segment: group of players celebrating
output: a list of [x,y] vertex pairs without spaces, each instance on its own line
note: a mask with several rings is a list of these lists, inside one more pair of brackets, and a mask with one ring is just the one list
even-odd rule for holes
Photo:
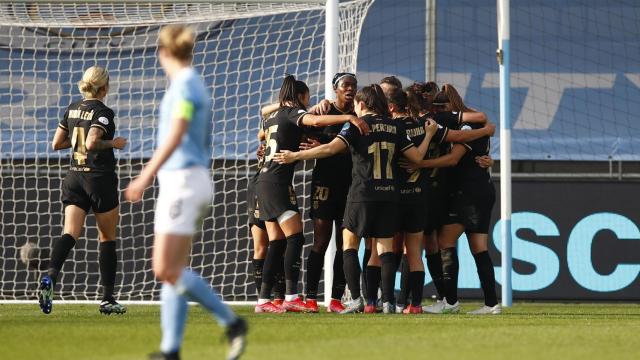
[[[280,90],[278,103],[263,106],[259,133],[258,168],[248,185],[249,223],[254,242],[254,277],[258,294],[257,313],[318,312],[317,295],[324,257],[335,225],[336,252],[330,303],[326,311],[341,313],[455,313],[461,311],[457,293],[458,261],[456,245],[459,236],[466,233],[475,260],[486,304],[471,314],[500,314],[501,308],[497,301],[493,265],[488,252],[488,230],[496,193],[488,171],[493,162],[489,156],[490,138],[496,130],[484,113],[465,106],[456,89],[445,83],[440,90],[435,82],[415,83],[404,89],[400,81],[392,76],[358,90],[356,75],[351,73],[336,73],[333,79],[336,101],[325,100],[309,108],[310,91],[305,83],[287,74]],[[313,220],[313,245],[306,260],[305,299],[301,296],[298,287],[304,238],[302,220],[293,185],[295,166],[298,161],[316,159],[312,180],[310,216]],[[421,259],[425,249],[428,268],[438,294],[438,300],[432,305],[422,306],[425,270]],[[402,272],[400,295],[395,297],[395,277],[399,268]],[[358,253],[361,239],[365,239],[365,252],[361,269]],[[346,284],[353,299],[342,304]]]

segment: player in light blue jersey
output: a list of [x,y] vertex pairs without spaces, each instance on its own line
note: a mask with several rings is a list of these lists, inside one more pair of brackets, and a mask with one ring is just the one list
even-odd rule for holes
[[228,306],[221,302],[217,293],[197,274],[187,268],[193,234],[200,229],[202,220],[212,201],[213,192],[209,168],[211,153],[210,137],[212,125],[211,96],[198,73],[191,66],[195,37],[193,31],[182,25],[169,25],[160,30],[158,50],[159,61],[171,83],[161,103],[158,140],[158,147],[138,178],[130,183],[125,193],[127,200],[135,202],[141,200],[145,188],[152,184],[154,176],[158,175],[160,190],[155,209],[155,235],[153,253],[153,270],[157,278],[163,282],[161,296],[161,323],[162,333],[161,352],[150,355],[152,359],[179,359],[179,352],[182,341],[187,313],[187,300],[198,302],[216,317],[220,325],[226,328],[226,334],[229,341],[228,359],[238,359],[244,350],[247,325],[244,320],[236,316]]

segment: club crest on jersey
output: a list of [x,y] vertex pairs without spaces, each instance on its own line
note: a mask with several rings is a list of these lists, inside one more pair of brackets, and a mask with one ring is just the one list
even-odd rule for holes
[[108,125],[109,124],[109,120],[105,117],[101,117],[97,120],[104,125]]

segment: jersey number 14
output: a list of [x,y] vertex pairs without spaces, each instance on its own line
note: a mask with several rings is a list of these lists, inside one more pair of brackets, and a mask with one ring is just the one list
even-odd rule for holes
[[71,142],[73,151],[73,157],[76,161],[78,165],[85,165],[87,157],[87,152],[85,142],[85,129],[81,127],[74,127]]

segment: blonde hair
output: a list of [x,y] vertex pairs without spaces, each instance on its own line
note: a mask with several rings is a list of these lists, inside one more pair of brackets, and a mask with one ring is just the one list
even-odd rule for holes
[[193,50],[195,42],[195,34],[192,29],[184,25],[174,24],[176,25],[167,25],[162,28],[159,34],[159,47],[167,50],[171,56],[179,60],[188,61],[192,59],[193,55]]
[[100,91],[106,87],[109,83],[109,76],[108,72],[104,68],[96,66],[92,66],[85,71],[83,75],[82,80],[78,83],[78,87],[82,95],[86,98],[96,98]]

